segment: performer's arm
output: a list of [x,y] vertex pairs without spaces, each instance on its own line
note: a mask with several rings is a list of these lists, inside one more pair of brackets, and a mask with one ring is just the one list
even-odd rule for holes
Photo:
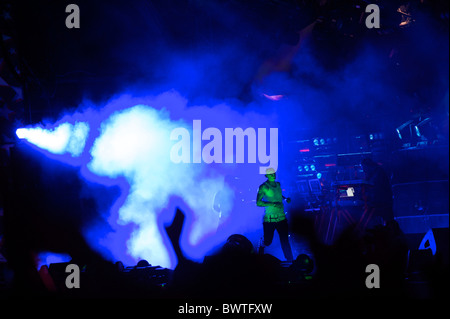
[[256,203],[258,207],[262,207],[271,206],[272,203],[267,202],[262,200],[264,196],[264,193],[263,186],[260,186],[258,190],[257,197],[257,203]]

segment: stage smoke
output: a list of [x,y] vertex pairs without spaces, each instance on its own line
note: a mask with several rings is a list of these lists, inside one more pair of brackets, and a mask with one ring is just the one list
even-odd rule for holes
[[[177,262],[163,227],[171,222],[175,208],[180,205],[187,215],[186,223],[182,236],[181,248],[188,257],[200,261],[206,253],[222,242],[233,232],[253,232],[261,227],[260,220],[263,210],[257,210],[260,214],[255,213],[256,206],[243,208],[242,201],[248,202],[255,197],[257,188],[264,178],[259,172],[260,163],[177,163],[172,162],[170,155],[176,141],[171,140],[171,132],[182,127],[193,137],[192,121],[198,117],[206,126],[223,130],[227,127],[263,127],[267,129],[275,124],[274,119],[255,113],[241,114],[224,104],[211,107],[203,106],[187,107],[187,101],[175,91],[170,91],[154,97],[134,98],[128,95],[122,95],[109,101],[104,107],[90,107],[73,115],[67,115],[55,125],[41,126],[17,129],[17,136],[52,158],[80,168],[80,177],[86,181],[87,188],[94,184],[120,187],[121,193],[112,205],[103,212],[99,212],[109,224],[109,229],[97,224],[88,226],[83,231],[88,242],[108,258],[131,264],[141,259],[146,259],[152,264],[173,268]],[[100,201],[105,195],[97,189],[86,192]],[[225,176],[239,176],[242,185],[237,187],[230,182],[237,180]],[[244,196],[241,191],[252,183],[254,187]],[[239,217],[231,223],[230,218],[232,212]],[[221,203],[217,203],[219,191]],[[202,141],[203,145],[210,141]]]
[[52,129],[40,127],[28,128],[20,128],[16,130],[16,134],[20,139],[24,139],[33,144],[54,154],[62,154],[69,153],[72,157],[77,157],[83,152],[85,144],[89,131],[89,125],[86,123],[80,122],[73,125],[69,123],[64,123]]

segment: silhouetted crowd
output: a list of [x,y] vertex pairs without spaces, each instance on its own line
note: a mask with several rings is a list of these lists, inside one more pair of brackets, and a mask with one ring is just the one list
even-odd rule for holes
[[[311,248],[312,255],[300,254],[292,264],[287,264],[269,254],[259,254],[251,242],[245,236],[237,234],[231,235],[217,252],[204,258],[203,262],[194,262],[184,256],[179,246],[179,240],[184,221],[184,214],[178,209],[173,222],[166,230],[178,258],[178,264],[174,270],[153,266],[148,261],[142,260],[135,266],[125,267],[122,262],[111,263],[85,247],[83,254],[78,254],[69,262],[79,265],[81,269],[80,288],[67,289],[65,282],[68,275],[65,271],[67,263],[44,265],[38,271],[32,255],[22,257],[21,263],[8,265],[14,273],[12,282],[0,292],[7,297],[31,296],[36,297],[150,298],[291,298],[319,299],[324,298],[375,298],[384,297],[407,298],[427,298],[448,296],[448,267],[438,255],[430,257],[418,270],[411,267],[411,253],[404,235],[395,221],[362,232],[354,227],[349,227],[330,245],[325,245],[317,238],[312,220],[294,215],[290,221],[291,233],[302,236]],[[366,281],[370,273],[365,272],[368,264],[376,264],[380,270],[379,288],[368,288]]]

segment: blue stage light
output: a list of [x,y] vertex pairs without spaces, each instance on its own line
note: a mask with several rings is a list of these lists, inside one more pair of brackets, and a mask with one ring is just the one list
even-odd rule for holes
[[52,129],[42,128],[44,127],[24,128],[20,128],[16,130],[16,134],[19,139],[23,139],[34,145],[51,153],[56,154],[63,154],[68,153],[76,157],[80,155],[83,152],[85,144],[89,131],[89,124],[80,122],[73,125],[69,123],[64,123]]
[[27,134],[27,129],[24,128],[20,128],[16,130],[16,134],[19,139],[22,139],[26,138]]

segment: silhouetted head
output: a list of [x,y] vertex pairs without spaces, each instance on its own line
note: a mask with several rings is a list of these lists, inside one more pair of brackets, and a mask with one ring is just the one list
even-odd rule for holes
[[115,263],[115,267],[117,271],[122,272],[124,269],[125,268],[123,263],[120,261],[118,261]]
[[147,262],[149,261],[144,260],[140,260],[137,264],[136,266],[139,267],[146,267],[151,265]]
[[253,245],[250,240],[246,237],[242,235],[238,234],[234,234],[230,236],[229,236],[226,242],[223,247],[223,251],[227,253],[238,254],[251,254],[253,251]]

